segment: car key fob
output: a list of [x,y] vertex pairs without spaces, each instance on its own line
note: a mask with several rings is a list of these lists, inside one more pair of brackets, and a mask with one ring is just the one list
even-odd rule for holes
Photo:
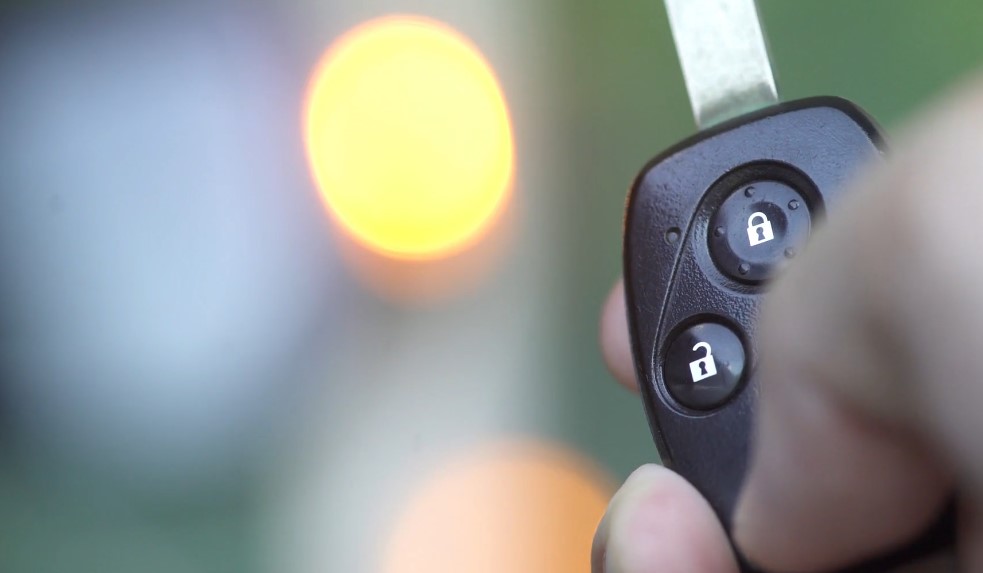
[[[666,0],[698,124],[715,124],[657,156],[642,169],[631,189],[625,222],[624,271],[627,310],[637,376],[651,427],[664,463],[686,478],[704,495],[727,529],[747,466],[749,441],[757,393],[755,337],[759,307],[768,290],[768,280],[797,257],[814,229],[842,198],[846,182],[866,163],[880,160],[885,148],[875,123],[857,106],[841,98],[823,97],[778,104],[753,0]],[[883,571],[952,542],[951,509],[927,535],[895,553],[851,570]],[[691,46],[696,42],[723,43],[728,52],[721,57],[749,70],[735,79],[713,77],[713,67],[724,69],[719,61],[705,61],[713,46]],[[762,110],[719,121],[756,103],[765,105]],[[691,70],[693,65],[710,66],[710,72]],[[714,22],[714,11],[722,11],[726,19]]]

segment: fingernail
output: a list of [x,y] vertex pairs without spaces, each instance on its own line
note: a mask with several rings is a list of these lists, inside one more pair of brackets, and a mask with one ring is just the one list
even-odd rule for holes
[[664,469],[654,464],[647,464],[634,471],[628,478],[612,499],[605,515],[598,527],[592,553],[593,573],[626,573],[640,570],[635,567],[637,559],[633,554],[635,542],[626,523],[631,521],[633,510],[639,502],[655,485]]
[[602,529],[602,542],[595,557],[601,566],[595,570],[607,573],[650,573],[656,571],[667,573],[736,572],[737,568],[726,534],[706,500],[682,477],[661,466],[649,465],[635,470],[612,501]]

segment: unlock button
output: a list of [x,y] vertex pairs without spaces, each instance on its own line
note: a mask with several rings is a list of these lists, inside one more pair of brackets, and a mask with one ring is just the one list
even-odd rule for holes
[[704,379],[708,378],[717,374],[715,362],[712,352],[712,348],[707,342],[699,342],[694,346],[693,350],[705,349],[706,355],[701,358],[690,363],[691,376],[694,382],[698,382]]
[[697,410],[709,410],[722,405],[737,391],[743,379],[746,359],[743,344],[734,331],[720,323],[706,322],[691,327],[681,332],[668,347],[663,368],[663,378],[666,388],[674,399],[685,407]]

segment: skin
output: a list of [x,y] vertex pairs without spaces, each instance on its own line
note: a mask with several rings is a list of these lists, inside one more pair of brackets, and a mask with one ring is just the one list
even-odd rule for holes
[[[879,554],[926,529],[952,491],[959,491],[957,546],[953,555],[936,557],[904,571],[983,571],[983,355],[983,142],[983,80],[961,86],[918,118],[893,141],[890,158],[858,177],[846,203],[835,210],[793,267],[776,280],[762,311],[760,344],[761,399],[756,423],[751,468],[735,514],[735,540],[742,553],[767,570],[805,573],[830,570]],[[660,466],[646,466],[635,472],[614,498],[596,535],[593,559],[594,573],[725,573],[738,570],[727,539],[704,499],[683,479]],[[625,387],[636,389],[627,331],[623,286],[618,282],[605,303],[600,328],[601,349],[612,373]]]

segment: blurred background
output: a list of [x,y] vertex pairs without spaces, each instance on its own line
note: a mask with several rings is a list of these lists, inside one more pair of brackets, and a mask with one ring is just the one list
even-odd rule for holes
[[[41,572],[587,572],[590,538],[610,494],[635,466],[657,459],[639,400],[610,381],[596,347],[596,321],[602,299],[620,271],[620,222],[628,183],[646,160],[694,130],[663,7],[657,0],[459,0],[81,2],[0,2],[0,535],[0,572]],[[983,62],[983,11],[975,1],[868,0],[760,1],[784,99],[837,94],[859,103],[892,132],[911,113]]]

